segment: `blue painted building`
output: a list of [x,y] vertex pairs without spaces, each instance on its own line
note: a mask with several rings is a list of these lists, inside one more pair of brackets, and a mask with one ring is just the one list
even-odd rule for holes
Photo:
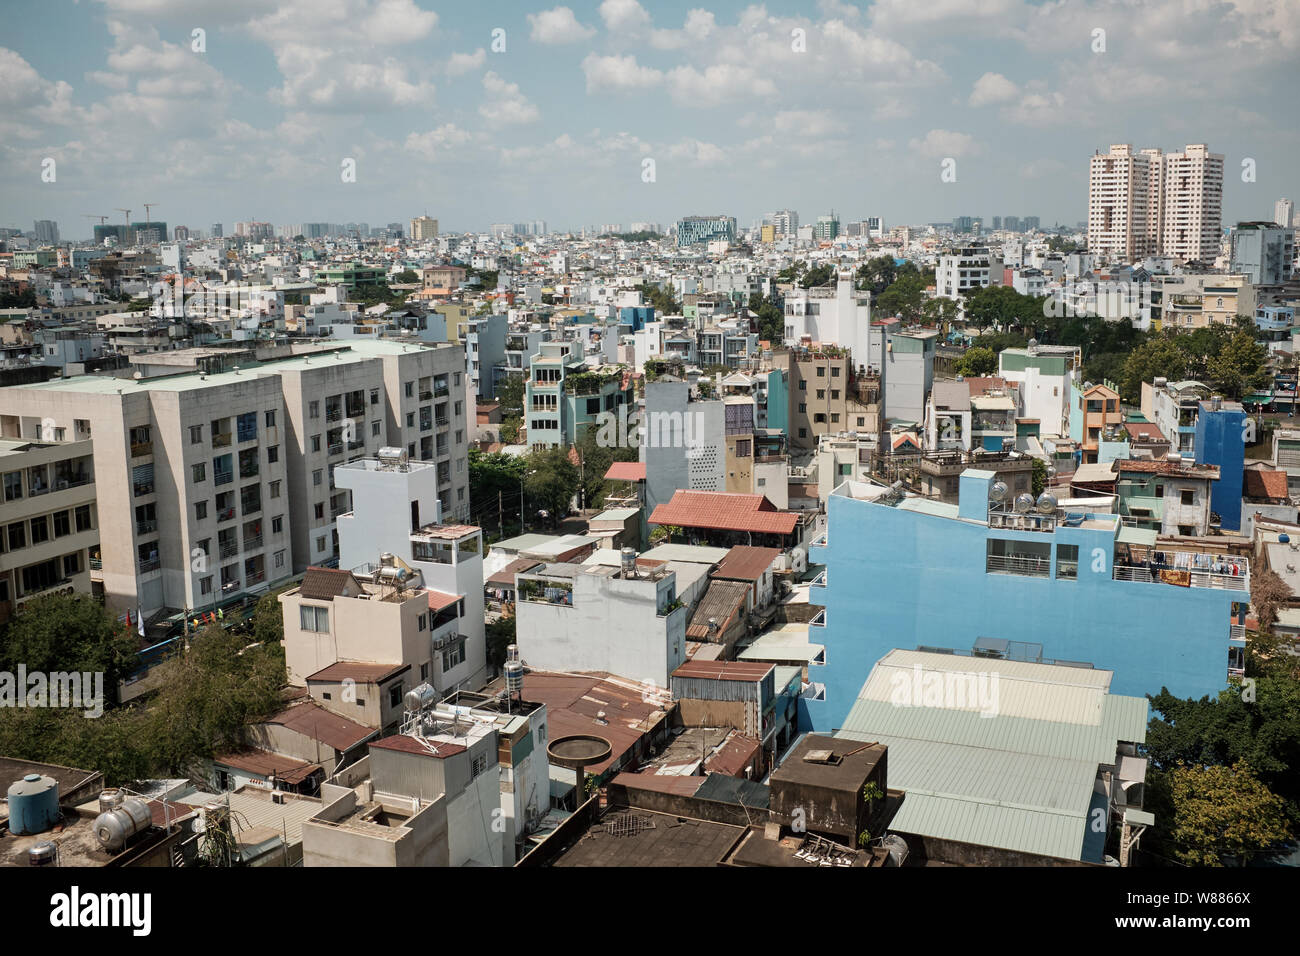
[[[825,645],[825,663],[808,668],[815,689],[801,698],[801,724],[825,733],[841,726],[874,663],[894,648],[948,648],[968,654],[979,644],[1016,659],[1083,663],[1114,671],[1111,692],[1138,697],[1164,687],[1182,697],[1213,695],[1226,686],[1230,667],[1239,668],[1244,641],[1230,627],[1234,602],[1248,600],[1248,563],[1239,560],[1235,573],[1218,567],[1212,555],[1167,552],[1156,546],[1156,532],[1122,526],[1117,515],[1016,514],[989,504],[994,473],[970,468],[960,478],[958,505],[882,492],[879,487],[847,481],[828,497],[828,535],[811,545],[809,560],[826,566],[811,588],[810,601],[826,608],[809,628],[809,641]],[[1153,568],[1158,555],[1171,569]]]
[[655,318],[655,311],[653,307],[644,306],[640,307],[620,307],[618,318],[619,325],[629,327],[629,334],[643,329],[648,322],[653,322]]
[[1195,459],[1197,464],[1210,464],[1219,466],[1219,479],[1211,484],[1211,510],[1220,516],[1221,530],[1240,531],[1245,445],[1254,438],[1248,433],[1247,416],[1241,403],[1212,399],[1200,403],[1195,425]]

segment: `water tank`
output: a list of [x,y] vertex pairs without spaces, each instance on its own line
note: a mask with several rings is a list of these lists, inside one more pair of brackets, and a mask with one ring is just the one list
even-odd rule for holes
[[508,661],[519,661],[519,650],[517,644],[511,644],[507,646],[506,652]]
[[29,867],[57,865],[57,846],[53,842],[43,841],[31,847],[28,852]]
[[1044,515],[1053,514],[1057,508],[1057,499],[1049,493],[1045,492],[1038,497],[1036,504],[1037,510]]
[[1022,514],[1026,514],[1035,508],[1035,499],[1030,493],[1022,493],[1016,497],[1014,507],[1016,512]]
[[94,822],[93,829],[100,846],[111,853],[121,850],[132,837],[150,827],[151,823],[151,815],[148,805],[138,798],[128,798],[117,809],[100,814]]
[[390,552],[385,552],[380,555],[379,561],[380,567],[392,567],[395,563],[394,555]]
[[9,810],[9,831],[15,835],[28,835],[41,833],[50,829],[61,821],[57,781],[49,777],[33,773],[12,784],[7,791]]
[[1278,535],[1278,543],[1290,543],[1290,536],[1284,533]]
[[409,711],[418,711],[428,706],[432,706],[437,701],[437,693],[433,687],[426,682],[419,685],[406,693],[404,697],[405,709]]
[[1001,481],[995,481],[990,487],[989,496],[991,501],[1000,503],[1005,499],[1009,489],[1007,485]]
[[522,694],[524,681],[524,666],[518,661],[507,661],[504,666],[506,689],[508,694]]
[[637,553],[634,548],[626,547],[621,549],[620,554],[621,567],[624,574],[629,575],[635,573]]
[[99,797],[99,808],[101,813],[110,811],[120,806],[124,799],[124,795],[121,790],[114,788],[105,788],[101,793]]

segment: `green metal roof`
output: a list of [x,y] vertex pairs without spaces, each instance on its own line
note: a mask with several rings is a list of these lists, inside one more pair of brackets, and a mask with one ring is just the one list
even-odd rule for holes
[[1144,529],[1131,526],[1122,526],[1117,539],[1118,543],[1153,547],[1157,539],[1157,532],[1153,529]]

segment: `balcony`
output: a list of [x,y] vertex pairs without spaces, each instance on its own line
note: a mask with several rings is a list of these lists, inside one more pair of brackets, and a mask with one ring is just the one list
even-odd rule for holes
[[439,398],[446,397],[450,394],[450,390],[448,386],[444,385],[443,386],[436,388],[433,393],[433,397]]
[[435,423],[440,427],[444,427],[449,425],[450,419],[446,416],[445,416],[435,418]]
[[1050,558],[1038,557],[1030,555],[987,555],[986,560],[986,572],[1039,577],[1047,578],[1050,574]]
[[158,523],[155,518],[150,520],[138,520],[136,523],[136,531],[137,535],[145,535],[157,531]]
[[1176,586],[1249,592],[1249,559],[1235,557],[1231,558],[1197,552],[1160,551],[1161,561],[1150,560],[1144,564],[1128,563],[1117,563],[1112,574],[1114,580],[1131,581],[1142,583],[1160,583]]
[[224,432],[219,432],[213,431],[211,446],[215,448],[228,447],[232,441],[232,433],[228,431]]
[[234,506],[233,505],[227,508],[217,510],[217,515],[216,520],[219,523],[235,519],[236,513]]
[[245,465],[241,465],[239,469],[239,474],[241,478],[249,478],[258,476],[259,472],[259,465],[256,463]]
[[131,445],[131,458],[144,457],[153,453],[153,445],[151,441],[145,441],[143,442],[133,442]]
[[327,455],[331,456],[344,453],[345,447],[343,442],[330,442],[327,447]]
[[160,560],[156,555],[147,559],[141,559],[138,563],[138,568],[141,573],[145,573],[155,571],[160,568]]
[[219,558],[226,559],[233,557],[239,553],[239,545],[237,541],[230,541],[219,543]]
[[1229,637],[1230,641],[1239,642],[1244,642],[1246,638],[1245,629],[1245,625],[1234,624],[1230,626],[1230,632]]
[[241,499],[241,513],[245,516],[256,514],[262,510],[262,504],[260,498],[254,499]]
[[222,582],[221,589],[222,593],[225,594],[238,590],[240,586],[240,581],[237,579]]
[[152,482],[146,483],[137,483],[133,484],[133,496],[137,497],[145,496],[154,493],[154,486]]
[[823,628],[826,626],[826,613],[823,607],[808,623],[810,628],[814,627]]
[[243,550],[250,551],[258,549],[263,546],[263,534],[256,534],[258,535],[245,536],[243,540]]
[[233,482],[234,476],[234,471],[224,472],[214,471],[214,485],[221,485]]
[[251,427],[240,427],[237,432],[237,442],[242,443],[256,440],[258,436],[257,427],[255,425]]
[[419,393],[419,401],[429,401],[433,399],[434,393],[430,390],[421,390]]
[[326,408],[326,418],[327,422],[331,422],[340,421],[343,416],[342,407]]

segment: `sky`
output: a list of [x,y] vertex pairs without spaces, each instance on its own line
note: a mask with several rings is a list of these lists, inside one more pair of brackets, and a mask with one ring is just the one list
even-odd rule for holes
[[38,4],[5,0],[0,45],[0,225],[30,229],[35,219],[57,219],[63,239],[88,237],[98,218],[144,220],[144,202],[156,203],[150,217],[205,230],[216,222],[388,222],[428,213],[447,232],[483,230],[491,223],[546,220],[551,230],[725,213],[747,224],[776,209],[795,208],[805,223],[833,210],[843,222],[881,214],[888,225],[948,221],[957,216],[1038,215],[1044,226],[1079,223],[1086,214],[1088,157],[1116,142],[1174,150],[1202,141],[1225,156],[1224,222],[1271,218],[1276,198],[1300,198],[1300,1],[1283,0],[902,0],[751,3],[602,0],[555,5],[507,2],[431,3],[424,0],[45,0]]

